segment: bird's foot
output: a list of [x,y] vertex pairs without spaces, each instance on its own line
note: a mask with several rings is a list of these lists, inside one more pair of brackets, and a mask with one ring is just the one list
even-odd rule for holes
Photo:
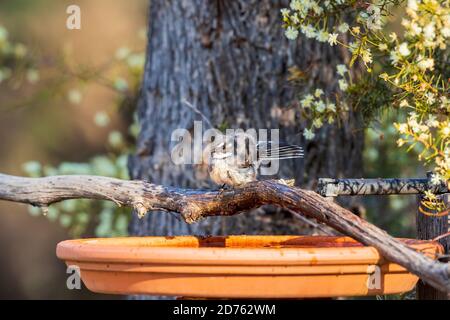
[[277,181],[281,184],[283,184],[287,186],[292,187],[295,185],[295,179],[280,179]]
[[217,197],[219,197],[223,195],[223,193],[232,189],[233,188],[225,184],[224,184],[219,188],[218,192]]

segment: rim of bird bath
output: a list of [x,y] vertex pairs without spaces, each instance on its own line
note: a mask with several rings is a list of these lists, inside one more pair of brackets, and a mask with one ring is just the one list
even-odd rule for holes
[[[115,294],[134,294],[212,298],[303,298],[364,296],[403,293],[412,290],[419,279],[399,265],[385,260],[374,247],[365,246],[348,237],[312,236],[244,236],[205,237],[187,236],[107,238],[80,239],[63,241],[57,245],[57,256],[69,266],[78,266],[85,286],[93,292]],[[443,251],[442,246],[436,242],[411,239],[399,239],[415,250],[421,251],[432,258]]]

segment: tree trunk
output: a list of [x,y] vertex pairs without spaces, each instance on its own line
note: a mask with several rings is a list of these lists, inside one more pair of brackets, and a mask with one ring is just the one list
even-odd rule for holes
[[[349,60],[348,54],[343,50],[303,39],[293,42],[286,39],[281,28],[280,9],[289,5],[288,1],[250,0],[213,1],[201,0],[172,1],[152,0],[150,5],[147,59],[138,113],[141,129],[136,153],[130,157],[129,166],[133,179],[145,179],[158,184],[182,187],[205,187],[211,184],[203,169],[190,165],[174,165],[170,157],[172,132],[179,127],[193,131],[194,120],[202,120],[199,115],[182,103],[184,99],[188,101],[204,114],[216,128],[255,128],[280,129],[281,138],[304,147],[306,152],[305,159],[281,162],[280,177],[296,179],[296,185],[313,188],[317,177],[358,177],[361,171],[361,154],[363,139],[360,120],[353,113],[342,127],[328,126],[320,131],[313,142],[306,142],[301,134],[306,124],[298,117],[298,107],[294,103],[296,94],[314,88],[321,88],[329,92],[336,88],[335,65]],[[248,215],[229,217],[211,217],[199,223],[189,225],[170,214],[154,213],[139,221],[135,216],[130,226],[131,233],[135,235],[225,234],[289,234],[301,232],[302,224],[291,218],[278,219],[284,213],[276,212],[263,215],[260,209]],[[307,75],[306,83],[299,89],[287,81],[290,67],[296,67]]]

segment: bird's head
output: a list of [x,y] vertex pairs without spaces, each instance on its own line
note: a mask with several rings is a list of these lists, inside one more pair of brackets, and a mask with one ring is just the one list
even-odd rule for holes
[[223,159],[228,158],[233,156],[233,146],[231,143],[227,142],[221,142],[219,143],[213,147],[212,152],[211,154],[213,159]]

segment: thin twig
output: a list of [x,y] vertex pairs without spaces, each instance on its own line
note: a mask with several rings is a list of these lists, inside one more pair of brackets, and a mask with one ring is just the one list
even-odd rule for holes
[[321,224],[317,223],[316,223],[305,217],[292,210],[288,209],[286,210],[289,212],[296,218],[307,224],[308,224],[314,228],[315,228],[330,236],[334,236],[337,234],[333,232],[324,228]]
[[438,241],[446,237],[450,236],[450,232],[444,234],[437,236],[439,237],[434,238],[433,241]]
[[203,112],[202,112],[197,108],[185,99],[183,99],[182,102],[183,103],[195,112],[200,115],[203,119],[210,127],[210,128],[214,128],[210,121],[209,120],[204,114]]

